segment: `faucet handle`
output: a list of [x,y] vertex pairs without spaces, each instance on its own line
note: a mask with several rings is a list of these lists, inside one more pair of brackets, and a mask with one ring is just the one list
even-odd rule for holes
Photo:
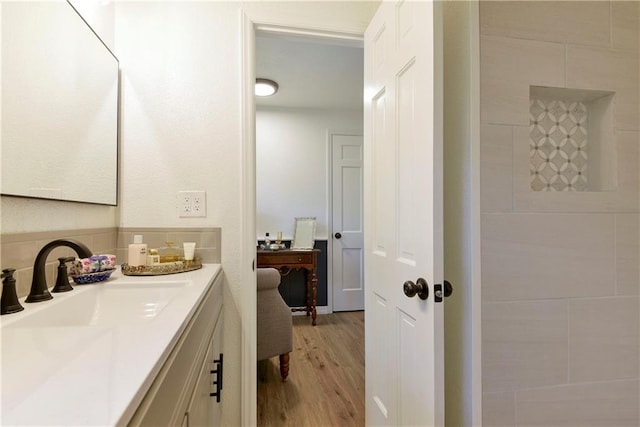
[[1,273],[0,278],[8,278],[9,280],[13,279],[13,275],[16,270],[17,269],[12,268],[2,269],[2,275]]
[[66,263],[73,261],[76,257],[62,257],[58,259],[59,263],[57,275],[56,283],[52,291],[53,293],[61,292],[65,292],[73,290],[73,287],[69,284],[68,273]]

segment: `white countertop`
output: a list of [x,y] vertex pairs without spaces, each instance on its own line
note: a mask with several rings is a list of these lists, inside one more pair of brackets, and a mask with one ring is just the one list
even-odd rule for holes
[[[203,297],[205,292],[222,269],[219,264],[205,264],[201,270],[164,276],[143,277],[124,276],[117,270],[108,281],[92,285],[74,285],[74,291],[53,294],[54,300],[28,304],[21,301],[25,311],[0,317],[1,348],[0,353],[1,425],[62,426],[103,426],[126,425],[129,421]],[[15,327],[50,304],[76,297],[94,287],[117,287],[118,283],[133,282],[153,286],[153,282],[187,282],[167,305],[161,308],[161,314],[143,322],[109,325],[34,327]]]

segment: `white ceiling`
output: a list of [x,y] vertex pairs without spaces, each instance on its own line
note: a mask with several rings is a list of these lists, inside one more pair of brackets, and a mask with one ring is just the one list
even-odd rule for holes
[[256,77],[275,80],[280,86],[278,93],[270,97],[256,97],[257,106],[265,106],[295,108],[343,109],[361,109],[363,104],[363,50],[358,42],[329,41],[302,37],[285,36],[267,33],[256,36]]

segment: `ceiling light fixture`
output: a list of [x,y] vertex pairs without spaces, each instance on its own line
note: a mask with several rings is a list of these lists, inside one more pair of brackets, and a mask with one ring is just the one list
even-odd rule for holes
[[255,86],[255,95],[263,97],[268,96],[274,95],[279,89],[279,85],[275,81],[267,79],[261,78],[257,78]]

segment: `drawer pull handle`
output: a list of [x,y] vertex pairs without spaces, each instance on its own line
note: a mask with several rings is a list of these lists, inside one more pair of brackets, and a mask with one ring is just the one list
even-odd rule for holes
[[216,397],[216,402],[221,402],[221,391],[223,387],[223,354],[220,352],[219,359],[214,359],[213,363],[217,365],[216,368],[210,371],[211,374],[215,374],[216,376],[215,380],[213,381],[213,385],[215,385],[215,391],[209,394],[212,397]]

